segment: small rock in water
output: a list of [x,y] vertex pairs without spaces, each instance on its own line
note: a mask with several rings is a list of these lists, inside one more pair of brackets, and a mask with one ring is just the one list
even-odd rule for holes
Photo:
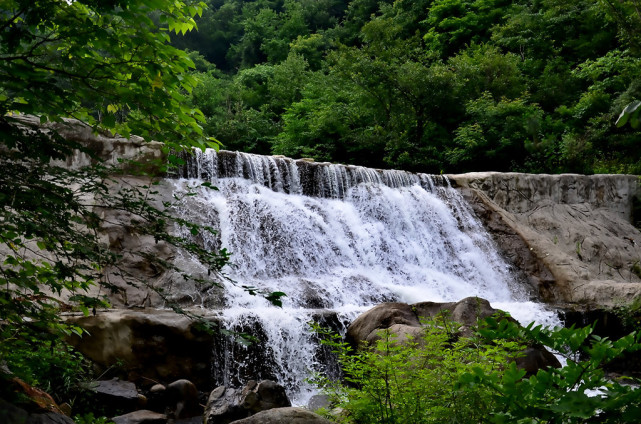
[[325,394],[318,394],[311,397],[306,408],[313,412],[314,412],[320,409],[327,409],[330,405],[329,396]]

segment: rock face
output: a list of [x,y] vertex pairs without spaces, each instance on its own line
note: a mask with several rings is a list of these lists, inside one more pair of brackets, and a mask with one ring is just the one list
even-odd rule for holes
[[264,380],[258,383],[254,381],[250,381],[243,389],[234,389],[221,386],[212,391],[209,397],[205,410],[204,424],[227,424],[248,417],[257,413],[275,408],[289,407],[291,404],[285,393],[285,389],[277,383],[268,380]]
[[[415,338],[420,337],[422,330],[419,317],[434,317],[445,310],[449,312],[450,319],[462,325],[458,333],[464,336],[471,335],[471,327],[476,325],[480,320],[491,316],[500,311],[491,307],[487,300],[474,297],[469,297],[457,302],[442,303],[430,302],[423,302],[411,305],[403,303],[384,303],[376,306],[357,317],[347,329],[346,340],[352,347],[357,348],[364,343],[371,345],[380,339],[379,331],[387,329],[398,336],[397,340],[402,342],[410,335]],[[535,346],[526,348],[523,356],[516,360],[517,365],[530,375],[541,369],[549,366],[556,367],[561,366],[556,357],[544,348]]]
[[144,311],[118,310],[109,312],[100,312],[95,316],[69,317],[68,321],[75,323],[90,332],[81,338],[74,337],[70,340],[81,352],[97,364],[106,368],[121,361],[129,372],[126,378],[134,381],[142,377],[149,379],[169,382],[186,377],[198,387],[211,387],[211,353],[213,346],[214,336],[201,329],[190,318],[169,311],[148,310]]
[[641,295],[641,233],[634,226],[634,207],[641,195],[638,177],[626,175],[541,175],[506,173],[472,173],[448,176],[462,191],[510,259],[527,274],[530,283],[540,297],[547,302],[559,305],[573,304],[591,307],[609,307],[628,303]]

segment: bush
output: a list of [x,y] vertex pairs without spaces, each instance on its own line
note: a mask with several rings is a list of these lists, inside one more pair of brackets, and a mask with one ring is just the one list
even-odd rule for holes
[[354,353],[348,345],[335,338],[325,338],[324,343],[333,347],[344,370],[344,382],[337,382],[321,379],[320,383],[335,404],[346,412],[345,422],[366,423],[474,423],[483,421],[497,406],[490,387],[463,383],[463,376],[477,371],[483,374],[500,378],[504,372],[505,365],[524,348],[519,343],[509,340],[502,340],[497,343],[487,343],[477,337],[465,338],[456,336],[457,325],[444,317],[423,321],[424,331],[420,338],[407,337],[406,341],[385,329],[380,334],[381,338],[372,346]]
[[[337,336],[325,337],[323,343],[332,347],[342,366],[344,376],[341,382],[319,377],[318,382],[341,413],[328,416],[335,421],[347,423],[614,423],[636,423],[641,415],[641,393],[638,380],[613,381],[605,375],[602,366],[626,353],[641,349],[641,338],[636,331],[616,341],[592,335],[594,327],[546,329],[532,324],[524,328],[509,320],[489,318],[481,322],[474,336],[466,338],[456,336],[456,324],[440,317],[424,321],[424,331],[420,338],[403,340],[387,330],[381,332],[379,341],[374,345],[355,352]],[[564,357],[565,367],[542,369],[526,379],[526,372],[518,368],[514,360],[526,344],[544,346]],[[329,336],[329,332],[318,330],[324,336]]]

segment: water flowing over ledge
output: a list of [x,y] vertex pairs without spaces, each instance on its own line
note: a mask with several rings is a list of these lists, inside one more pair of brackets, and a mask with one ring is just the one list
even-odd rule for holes
[[[273,378],[285,385],[296,403],[303,405],[315,389],[304,381],[314,371],[327,372],[330,365],[320,359],[323,355],[307,325],[310,320],[329,319],[338,330],[362,312],[381,302],[455,301],[474,295],[488,299],[495,307],[506,309],[523,322],[537,321],[554,323],[555,316],[541,305],[530,301],[530,295],[516,282],[509,265],[502,259],[492,241],[461,196],[444,177],[398,171],[387,171],[239,153],[206,151],[190,158],[174,180],[174,194],[197,193],[185,198],[185,203],[177,212],[185,218],[198,221],[218,229],[218,235],[201,234],[197,240],[209,249],[227,248],[232,254],[228,276],[238,284],[227,284],[220,316],[230,330],[253,333],[260,340],[259,349],[224,343],[213,353],[217,359],[213,372],[219,383],[234,384],[248,379]],[[242,286],[247,286],[268,292],[281,291],[286,293],[282,308],[272,307],[263,297],[250,295]],[[219,190],[202,187],[202,181],[212,182]],[[193,293],[195,300],[203,293]]]
[[304,159],[296,160],[281,156],[267,156],[237,152],[208,150],[194,150],[194,156],[184,156],[185,165],[179,168],[173,176],[178,178],[197,179],[214,182],[221,178],[243,178],[272,189],[273,191],[310,196],[343,199],[349,189],[363,183],[381,184],[391,188],[397,188],[418,185],[431,192],[435,187],[449,185],[447,178],[442,176],[412,173],[398,170],[386,170],[367,168],[359,166],[314,162]]

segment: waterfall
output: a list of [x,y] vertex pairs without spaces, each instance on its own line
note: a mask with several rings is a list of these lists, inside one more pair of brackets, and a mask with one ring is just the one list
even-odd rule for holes
[[[200,235],[205,246],[212,249],[226,248],[233,254],[226,274],[237,284],[227,283],[221,317],[230,330],[256,333],[259,342],[248,348],[229,342],[215,352],[218,366],[214,372],[219,382],[229,384],[253,378],[273,378],[285,385],[295,403],[303,405],[315,389],[304,381],[314,371],[326,371],[322,351],[307,328],[310,320],[326,319],[338,330],[364,311],[381,302],[455,301],[474,295],[488,299],[494,307],[506,310],[525,324],[533,320],[547,324],[554,323],[555,315],[536,302],[516,283],[510,267],[502,258],[468,205],[444,177],[389,170],[382,170],[240,153],[207,151],[197,152],[176,175],[175,192],[179,195],[189,189],[197,192],[197,196],[188,196],[180,212],[185,217],[218,228],[218,235]],[[285,292],[282,309],[275,307],[262,297],[250,295],[243,286],[260,290]],[[198,186],[204,181],[213,183],[219,190]]]

